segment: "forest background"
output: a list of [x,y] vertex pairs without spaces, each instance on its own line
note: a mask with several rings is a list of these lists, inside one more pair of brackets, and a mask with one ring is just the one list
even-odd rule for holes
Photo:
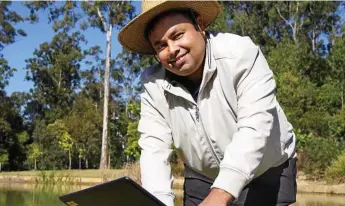
[[[129,20],[139,13],[140,2],[121,1],[109,2],[76,2],[72,1],[60,2],[22,2],[0,1],[0,171],[119,168],[138,160],[140,153],[138,142],[139,135],[137,128],[140,115],[140,72],[149,66],[156,63],[152,57],[134,54],[120,47],[119,52],[112,56],[111,52],[117,38],[116,34]],[[250,37],[261,49],[274,73],[277,86],[277,98],[293,126],[297,136],[298,160],[298,169],[313,178],[327,178],[337,181],[345,181],[345,3],[340,1],[334,2],[305,1],[301,2],[250,2],[222,1],[223,11],[208,29],[213,31],[228,32]],[[17,43],[19,39],[27,38],[27,34],[20,26],[27,24],[36,24],[43,21],[52,28],[53,36],[50,40],[35,46],[30,57],[26,59],[21,68],[15,68],[10,64],[4,51]],[[8,93],[9,84],[24,84],[10,80],[19,71],[25,71],[25,81],[32,83],[32,87],[26,91]],[[89,45],[90,32],[98,32],[106,45]],[[171,160],[176,169],[181,165],[175,152]],[[16,9],[19,3],[27,10],[26,15]]]

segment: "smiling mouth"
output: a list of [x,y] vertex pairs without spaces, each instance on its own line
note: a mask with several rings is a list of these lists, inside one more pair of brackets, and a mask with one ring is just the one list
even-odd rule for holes
[[169,64],[172,64],[178,62],[178,61],[183,59],[187,53],[185,53],[181,55],[174,59],[169,61]]

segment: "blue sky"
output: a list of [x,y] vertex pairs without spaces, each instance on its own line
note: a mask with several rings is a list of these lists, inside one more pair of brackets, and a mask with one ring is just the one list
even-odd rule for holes
[[[31,24],[27,22],[23,23],[16,24],[15,27],[23,29],[27,33],[27,37],[18,37],[16,42],[12,44],[5,47],[2,52],[5,58],[8,62],[10,66],[17,69],[17,70],[14,74],[10,79],[9,84],[5,89],[8,95],[10,95],[14,92],[27,92],[33,87],[33,83],[25,80],[26,71],[25,70],[25,60],[29,58],[33,57],[33,53],[36,48],[40,48],[38,46],[44,42],[50,42],[54,34],[52,29],[52,25],[48,23],[48,11],[42,12],[39,13],[39,23]],[[105,51],[106,43],[106,38],[104,33],[102,33],[98,30],[92,28],[87,30],[84,34],[88,42],[88,47],[98,45]],[[23,6],[21,2],[12,2],[10,9],[14,11],[23,16],[27,16],[29,14],[29,10]],[[122,49],[122,47],[117,40],[118,31],[114,29],[113,33],[112,44],[112,57],[115,57]],[[136,9],[136,12],[140,12],[140,1],[135,1],[134,5]]]

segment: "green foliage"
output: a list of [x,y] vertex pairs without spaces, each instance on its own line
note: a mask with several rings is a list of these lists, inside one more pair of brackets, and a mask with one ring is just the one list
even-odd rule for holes
[[1,165],[8,163],[9,157],[8,159],[8,154],[6,153],[4,153],[0,151],[0,171],[2,171],[2,167],[4,167]]
[[138,160],[140,156],[140,149],[138,143],[139,137],[140,139],[140,134],[137,129],[138,127],[138,119],[137,121],[128,123],[127,138],[127,142],[125,152],[130,158],[133,161]]
[[[32,135],[34,142],[40,143],[41,152],[43,153],[38,160],[39,160],[39,168],[44,170],[51,169],[63,169],[66,161],[66,156],[64,151],[59,147],[57,135],[61,135],[64,130],[65,132],[65,127],[59,128],[58,125],[60,124],[55,124],[55,126],[51,125],[48,129],[45,121],[38,121]],[[61,122],[61,120],[57,122]]]
[[343,108],[338,114],[334,115],[334,116],[329,126],[330,130],[330,135],[336,137],[341,140],[344,141],[345,139],[345,109]]
[[[2,165],[8,163],[9,157],[8,159],[8,155],[6,151],[0,150],[0,162]],[[0,170],[1,172],[1,167]]]
[[28,151],[28,159],[31,160],[37,159],[37,158],[43,154],[43,151],[42,153],[39,145],[40,144],[34,143],[31,144],[27,147],[29,148]]
[[48,132],[55,138],[58,139],[58,144],[61,149],[66,152],[68,152],[69,162],[69,169],[71,169],[71,150],[74,144],[74,140],[67,131],[67,127],[65,125],[62,120],[58,120],[53,123],[54,124],[49,124],[47,127]]
[[99,13],[103,14],[102,15],[106,20],[108,25],[117,26],[115,27],[121,28],[125,23],[127,19],[132,17],[132,12],[133,14],[134,8],[133,6],[130,2],[126,1],[102,2],[98,1],[100,2],[82,2],[81,6],[86,14],[88,15],[88,24],[92,27],[100,29],[102,32],[106,32],[103,24],[99,16]]
[[215,21],[211,23],[212,24],[208,26],[207,30],[212,31],[218,31],[225,32],[229,32],[229,26],[230,26],[227,21],[229,17],[229,13],[227,13],[226,8],[224,5],[226,3],[222,2],[218,2],[222,5],[222,9],[221,12],[217,17]]
[[336,160],[332,161],[332,163],[326,170],[326,176],[328,181],[333,182],[344,182],[345,180],[345,153],[343,150],[342,154],[339,155]]
[[336,114],[339,112],[339,108],[341,108],[341,100],[339,97],[340,92],[341,92],[340,88],[337,83],[330,80],[326,83],[321,86],[318,90],[318,94],[316,97],[316,103],[317,101],[319,111],[327,112],[332,115]]
[[0,91],[4,89],[8,84],[8,79],[12,76],[16,69],[12,68],[8,65],[8,61],[4,58],[1,52],[5,47],[16,42],[18,36],[25,37],[26,35],[25,31],[17,27],[16,25],[23,22],[29,20],[33,20],[28,17],[24,17],[15,11],[9,10],[12,3],[11,1],[1,1],[0,4]]
[[0,90],[2,90],[7,86],[9,82],[9,78],[13,76],[13,72],[16,71],[15,69],[10,67],[8,64],[7,60],[3,58],[2,54],[0,54]]
[[60,33],[54,36],[50,43],[46,42],[40,45],[40,48],[35,50],[34,57],[26,60],[27,80],[33,80],[35,88],[34,94],[40,102],[44,103],[51,110],[46,114],[51,116],[51,121],[54,122],[56,118],[63,116],[67,108],[72,104],[76,89],[78,88],[80,79],[79,74],[80,64],[83,57],[80,44],[85,41],[84,36],[77,32],[69,35],[65,33]]
[[173,151],[170,157],[170,163],[172,168],[172,172],[174,176],[184,176],[184,164],[183,160],[174,145],[172,145]]
[[307,174],[314,178],[319,178],[324,176],[326,170],[331,164],[345,148],[345,144],[341,141],[336,140],[332,139],[319,138],[310,133],[308,135],[297,132],[297,151],[299,155],[298,167]]
[[0,90],[0,150],[8,155],[8,161],[6,167],[8,169],[15,170],[23,168],[23,163],[25,160],[25,149],[24,145],[28,139],[28,135],[24,130],[23,124],[23,120],[12,98],[6,96],[6,93]]
[[67,129],[65,125],[62,120],[58,120],[53,123],[54,124],[49,124],[47,127],[48,132],[56,137],[60,139],[59,137],[63,136],[63,135],[66,131]]
[[339,89],[339,91],[338,95],[341,102],[341,104],[342,110],[345,106],[345,60],[344,56],[345,48],[345,38],[344,36],[341,38],[336,38],[335,41],[335,45],[332,49],[330,54],[327,60],[327,62],[330,66],[333,79]]
[[27,157],[30,165],[34,165],[34,168],[36,171],[37,167],[37,159],[41,156],[43,155],[42,149],[41,149],[39,144],[37,143],[33,143],[28,146]]
[[68,132],[64,132],[61,136],[58,136],[59,140],[59,145],[62,149],[66,151],[70,151],[72,148],[74,143],[72,138],[71,137]]
[[2,51],[5,46],[9,44],[14,43],[15,41],[16,36],[20,35],[21,36],[26,36],[26,34],[23,30],[19,29],[16,29],[13,24],[16,24],[21,22],[25,19],[20,15],[14,11],[9,11],[9,6],[13,3],[9,1],[2,1],[0,4],[1,21],[0,24],[0,51]]
[[135,117],[135,119],[131,121],[128,122],[127,133],[127,139],[125,152],[129,157],[130,161],[135,161],[139,159],[140,155],[140,148],[138,144],[138,141],[140,137],[140,133],[138,131],[139,118],[140,108],[140,104],[137,102],[133,103],[128,105],[128,111],[130,115],[130,117]]
[[[73,139],[76,155],[82,155],[82,159],[89,162],[91,169],[95,167],[92,165],[98,165],[99,157],[100,142],[101,138],[102,130],[102,110],[98,108],[99,104],[86,97],[82,94],[79,93],[73,106],[71,114],[64,118],[64,124],[66,125],[68,133],[73,137]],[[87,168],[90,166],[85,163],[83,167]],[[97,159],[97,163],[93,162]]]

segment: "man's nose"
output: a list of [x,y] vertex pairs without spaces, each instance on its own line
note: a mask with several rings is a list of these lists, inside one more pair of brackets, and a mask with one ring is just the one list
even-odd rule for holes
[[169,50],[170,58],[175,58],[178,54],[179,52],[179,48],[174,41],[170,41],[169,40],[168,45]]

